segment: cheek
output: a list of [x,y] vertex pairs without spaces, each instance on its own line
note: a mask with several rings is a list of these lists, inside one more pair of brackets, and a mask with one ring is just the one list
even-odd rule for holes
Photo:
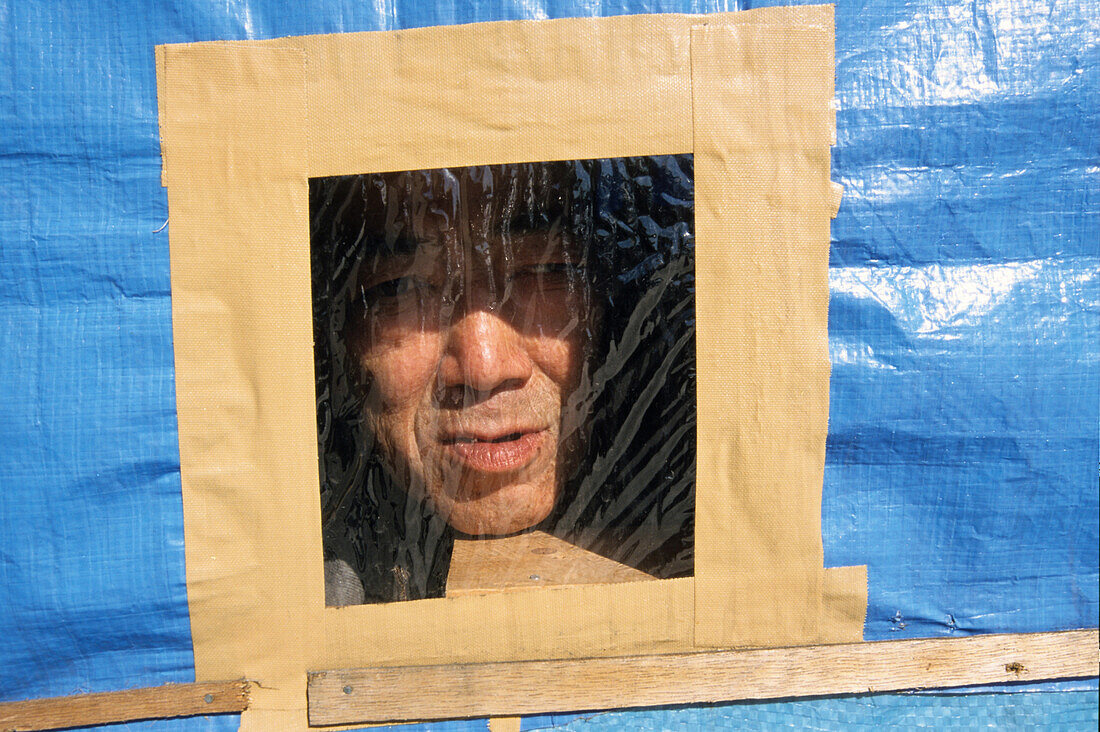
[[437,333],[430,332],[411,332],[397,338],[378,341],[366,348],[360,360],[360,364],[370,382],[369,408],[389,413],[415,410],[434,380],[442,350],[441,339]]
[[526,317],[520,316],[518,325],[526,335],[528,352],[544,373],[564,392],[569,392],[576,386],[583,363],[587,344],[586,333],[590,330],[582,320],[588,318],[575,297],[553,293],[529,302]]
[[528,351],[532,359],[556,387],[564,399],[577,385],[583,360],[584,345],[575,338],[561,338],[540,337],[529,340]]

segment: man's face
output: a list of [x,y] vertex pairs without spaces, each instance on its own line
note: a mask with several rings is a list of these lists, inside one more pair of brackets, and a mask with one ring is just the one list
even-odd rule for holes
[[352,341],[367,382],[365,416],[384,458],[397,480],[418,499],[426,500],[453,528],[468,534],[506,534],[527,528],[548,517],[559,495],[580,422],[579,409],[569,401],[579,385],[585,342],[583,280],[575,257],[558,230],[483,233],[470,237],[440,223],[420,225],[411,240],[366,262],[360,280],[365,315]]

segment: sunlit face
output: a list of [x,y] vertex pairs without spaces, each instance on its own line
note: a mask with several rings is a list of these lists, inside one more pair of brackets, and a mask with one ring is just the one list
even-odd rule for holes
[[576,257],[557,230],[492,235],[471,242],[442,226],[422,231],[401,250],[366,261],[359,282],[365,313],[352,339],[367,385],[365,417],[376,438],[376,444],[398,481],[458,531],[473,535],[510,533],[533,526],[548,516],[560,494],[581,417],[574,396],[580,382],[585,342],[583,280]]

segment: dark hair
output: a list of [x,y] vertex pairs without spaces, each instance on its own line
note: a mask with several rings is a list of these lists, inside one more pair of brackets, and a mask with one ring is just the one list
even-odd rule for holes
[[585,364],[592,382],[590,432],[585,456],[545,527],[581,545],[658,576],[681,576],[692,572],[695,431],[693,205],[693,175],[691,155],[502,165],[310,179],[311,245],[322,511],[325,557],[346,561],[362,579],[368,602],[438,596],[444,591],[451,539],[444,523],[406,495],[389,477],[363,421],[363,386],[347,334],[363,312],[358,287],[361,269],[375,254],[405,247],[416,222],[432,217],[465,231],[488,226],[527,231],[559,226],[584,261],[585,293],[595,293],[602,323],[589,333],[590,352]]

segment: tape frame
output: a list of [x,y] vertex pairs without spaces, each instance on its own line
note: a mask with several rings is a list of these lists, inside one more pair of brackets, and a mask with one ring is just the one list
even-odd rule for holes
[[[302,689],[274,693],[267,706],[304,708],[304,672],[327,668],[672,653],[699,649],[861,640],[866,584],[864,568],[823,569],[820,531],[820,476],[813,473],[824,460],[824,432],[800,445],[809,466],[802,477],[809,501],[799,522],[785,533],[774,513],[763,517],[765,557],[792,553],[781,542],[790,535],[810,548],[790,561],[796,600],[765,590],[774,574],[752,561],[753,545],[733,554],[748,561],[732,570],[723,557],[738,527],[736,486],[697,489],[696,578],[586,587],[546,588],[498,595],[338,608],[323,607],[310,299],[307,179],[316,176],[510,162],[696,153],[696,250],[720,254],[731,189],[724,171],[732,155],[752,159],[752,142],[722,118],[738,97],[718,94],[709,111],[699,80],[721,87],[732,58],[748,69],[762,60],[742,48],[745,40],[783,49],[771,61],[792,58],[807,36],[826,57],[829,99],[832,92],[832,7],[802,6],[691,17],[675,15],[494,23],[403,31],[157,47],[164,183],[169,195],[174,327],[188,587],[197,680],[243,676]],[[816,135],[784,137],[781,147],[798,158],[807,139],[815,147],[810,200],[818,233],[810,250],[813,342],[788,343],[795,358],[813,352],[819,420],[827,420],[828,366],[826,334],[828,219],[836,210],[823,131],[833,135],[832,111],[807,105]],[[752,459],[742,439],[746,431],[766,444],[768,433],[730,425],[718,399],[707,427],[700,412],[700,474],[721,475]],[[790,315],[791,303],[760,298],[738,312],[738,319]],[[739,353],[754,354],[756,374],[772,367],[757,338]],[[721,331],[709,352],[724,360],[737,351]],[[759,134],[770,122],[747,108],[740,122]],[[762,201],[773,195],[749,175],[739,183]],[[756,280],[707,264],[739,287],[751,288]],[[704,195],[699,156],[704,138],[711,166]],[[729,302],[719,296],[702,307],[721,320]],[[466,83],[440,89],[439,67]],[[699,294],[721,292],[699,270]],[[358,67],[380,70],[368,80],[347,72]],[[797,265],[772,285],[800,280]],[[779,191],[801,187],[794,170]],[[797,264],[803,253],[795,246],[782,261]],[[699,404],[707,402],[701,360]],[[438,637],[426,637],[431,626],[451,629]],[[791,63],[775,89],[790,84]],[[699,212],[710,217],[705,242]],[[310,517],[287,525],[286,515]]]

